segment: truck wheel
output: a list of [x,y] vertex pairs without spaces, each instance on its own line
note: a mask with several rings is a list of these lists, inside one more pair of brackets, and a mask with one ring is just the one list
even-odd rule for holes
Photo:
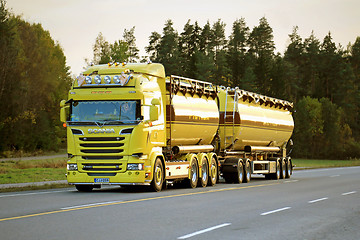
[[203,158],[201,170],[202,176],[200,179],[200,186],[205,187],[207,186],[209,176],[208,172],[209,172],[207,157]]
[[193,159],[192,164],[191,162],[190,175],[189,184],[191,188],[196,188],[198,180],[198,164],[196,159]]
[[81,192],[91,192],[93,189],[94,188],[93,185],[75,185],[76,189]]
[[218,172],[217,163],[214,157],[212,157],[211,160],[210,171],[209,176],[209,180],[208,182],[210,186],[214,186],[216,184],[218,176]]
[[275,180],[279,180],[280,178],[281,172],[280,161],[282,161],[278,159],[276,162],[276,172],[274,174],[274,178]]
[[162,162],[158,157],[155,161],[154,168],[153,181],[152,179],[151,185],[153,190],[157,192],[161,191],[164,181],[164,170]]
[[237,176],[235,180],[236,183],[242,183],[244,180],[244,168],[242,160],[239,160],[237,166]]
[[281,163],[281,170],[280,177],[281,179],[285,179],[286,175],[286,165],[284,157],[283,159],[282,157],[280,161]]
[[289,158],[287,159],[286,160],[286,176],[284,177],[289,178],[290,178],[290,177],[292,173],[291,159]]
[[246,183],[250,182],[251,178],[251,165],[249,160],[246,160],[246,162],[244,168],[245,169],[244,174],[245,174],[244,181]]

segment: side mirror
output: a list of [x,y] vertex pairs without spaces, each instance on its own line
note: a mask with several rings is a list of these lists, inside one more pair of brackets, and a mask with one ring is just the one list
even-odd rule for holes
[[67,110],[68,106],[66,106],[66,100],[62,100],[60,103],[60,108],[61,106],[60,113],[60,121],[62,122],[66,122],[66,108]]
[[151,102],[152,105],[160,105],[160,100],[157,98],[153,98]]
[[153,105],[151,105],[150,108],[150,121],[157,121],[159,117],[158,108],[157,106]]

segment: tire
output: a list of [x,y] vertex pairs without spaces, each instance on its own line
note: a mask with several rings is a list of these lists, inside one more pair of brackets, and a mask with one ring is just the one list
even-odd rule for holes
[[242,160],[239,160],[237,166],[237,171],[236,178],[234,179],[236,183],[240,183],[239,184],[243,182],[244,180],[245,173],[244,172],[244,168]]
[[190,175],[189,184],[191,188],[195,188],[197,187],[198,179],[198,164],[196,158],[192,160],[191,167],[189,170],[190,170]]
[[285,178],[290,178],[290,177],[292,173],[291,159],[287,158],[289,159],[286,159],[286,173]]
[[280,161],[281,165],[281,169],[280,176],[281,179],[285,179],[286,175],[286,163],[284,158],[283,157]]
[[280,161],[282,160],[277,160],[276,163],[276,171],[273,176],[274,176],[273,179],[275,180],[279,180],[281,175],[281,168]]
[[200,179],[199,185],[202,187],[206,187],[208,183],[209,176],[209,172],[208,161],[207,157],[204,157],[202,163],[201,171],[202,175]]
[[151,186],[153,191],[157,192],[161,191],[163,186],[164,180],[164,168],[162,162],[158,157],[155,161],[154,167],[153,178],[152,183],[151,181]]
[[244,168],[244,182],[246,183],[250,182],[251,178],[251,165],[249,160],[246,160],[246,162]]
[[76,189],[81,192],[91,192],[93,190],[94,186],[92,185],[75,185]]
[[217,163],[214,157],[211,158],[210,168],[208,184],[211,186],[214,186],[216,184],[218,176],[218,172]]

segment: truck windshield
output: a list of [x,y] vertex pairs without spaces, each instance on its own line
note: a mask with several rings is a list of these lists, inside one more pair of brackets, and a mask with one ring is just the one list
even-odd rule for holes
[[74,101],[71,103],[70,116],[69,123],[73,125],[90,125],[94,124],[99,125],[99,124],[103,125],[108,124],[116,125],[123,124],[137,124],[140,120],[140,105],[139,101]]

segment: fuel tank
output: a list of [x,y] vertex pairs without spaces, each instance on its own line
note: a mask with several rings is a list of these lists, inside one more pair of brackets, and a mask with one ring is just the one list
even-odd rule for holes
[[217,132],[219,123],[219,113],[216,98],[217,94],[216,89],[212,84],[182,77],[172,76],[166,80],[167,94],[166,124],[167,128],[167,146],[174,146],[199,145],[207,145],[211,144]]
[[246,146],[256,146],[279,147],[284,146],[292,135],[294,123],[290,110],[293,108],[293,104],[287,101],[277,99],[237,89],[224,88],[220,88],[218,96],[220,116],[220,124],[219,128],[220,140],[220,147],[222,151],[226,150],[231,151],[243,151]]

